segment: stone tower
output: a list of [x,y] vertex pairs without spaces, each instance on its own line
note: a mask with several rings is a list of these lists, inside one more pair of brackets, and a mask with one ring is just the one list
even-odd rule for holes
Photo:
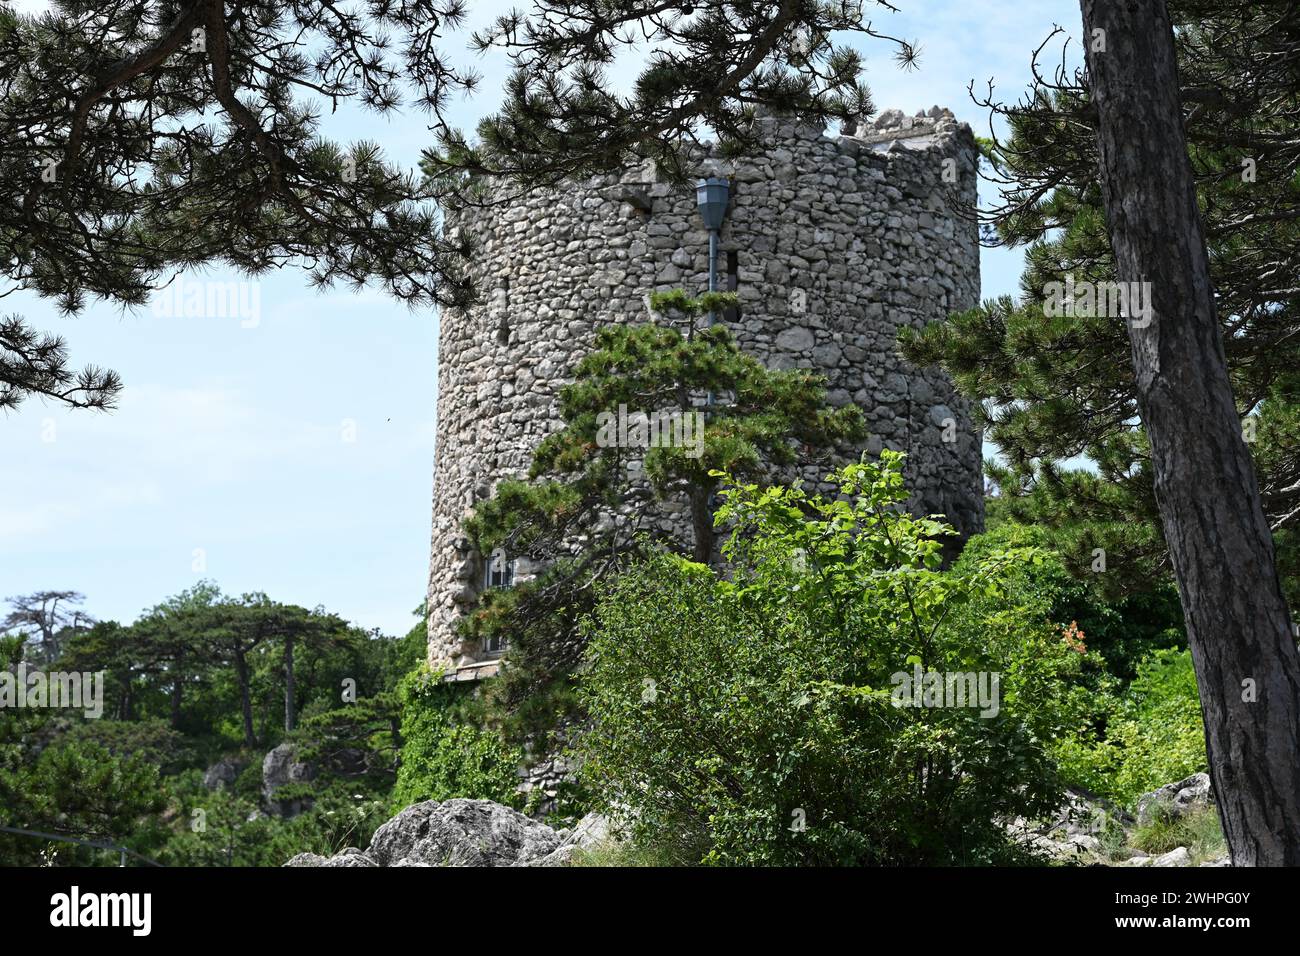
[[[857,403],[869,427],[868,453],[887,447],[907,452],[906,477],[915,511],[943,513],[965,535],[983,527],[981,436],[972,425],[968,406],[940,371],[910,368],[897,354],[896,334],[904,326],[918,327],[979,303],[978,226],[960,210],[976,205],[976,150],[971,130],[938,107],[910,118],[895,110],[834,138],[791,117],[756,119],[762,150],[743,160],[705,159],[699,173],[731,177],[731,204],[721,234],[718,287],[738,293],[739,315],[727,317],[739,346],[774,368],[811,367],[826,375],[831,404]],[[495,672],[495,649],[466,645],[454,625],[483,587],[506,581],[509,571],[474,553],[460,523],[503,477],[523,476],[538,443],[558,426],[558,391],[602,323],[647,321],[649,293],[682,288],[693,294],[707,288],[708,236],[696,211],[694,189],[657,180],[652,166],[538,192],[505,207],[465,211],[447,225],[470,232],[478,244],[472,269],[482,304],[442,314],[431,562],[428,595],[430,663],[463,680]]]

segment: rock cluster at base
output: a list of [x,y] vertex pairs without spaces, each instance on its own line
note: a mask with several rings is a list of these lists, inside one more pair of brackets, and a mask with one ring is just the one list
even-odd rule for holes
[[[583,817],[572,829],[557,830],[512,809],[489,800],[453,799],[441,802],[428,801],[408,807],[377,829],[368,849],[347,848],[331,857],[301,852],[283,865],[294,867],[568,866],[577,852],[611,842],[610,821],[596,812]],[[1108,857],[1102,838],[1108,826],[1132,827],[1134,819],[1100,798],[1081,791],[1070,791],[1056,814],[1043,821],[1010,820],[1007,832],[1046,861],[1071,864],[1099,864],[1126,867],[1219,867],[1231,865],[1226,852],[1197,863],[1190,848],[1181,845],[1161,854],[1149,854],[1127,847],[1127,859]],[[1138,806],[1146,808],[1147,820],[1154,819],[1155,806],[1165,806],[1174,819],[1208,807],[1214,802],[1207,774],[1198,774],[1143,795]]]
[[[1100,864],[1124,867],[1219,867],[1232,865],[1226,852],[1197,864],[1189,847],[1180,846],[1163,853],[1149,854],[1128,846],[1107,851],[1102,839],[1108,827],[1118,827],[1126,831],[1135,827],[1148,827],[1161,818],[1172,821],[1208,809],[1214,802],[1210,779],[1206,773],[1199,773],[1144,794],[1138,799],[1137,820],[1106,801],[1081,791],[1071,790],[1056,814],[1046,820],[1028,821],[1018,817],[1006,825],[1009,835],[1045,860],[1069,864]],[[1114,858],[1120,853],[1129,854],[1123,859]]]
[[1204,808],[1213,802],[1210,777],[1202,772],[1140,796],[1138,803],[1137,816],[1139,826],[1149,825],[1161,816],[1170,819],[1179,819],[1191,812]]
[[413,804],[377,829],[368,849],[347,848],[328,858],[312,853],[300,853],[283,865],[295,867],[558,866],[570,863],[575,852],[609,839],[609,824],[600,814],[588,814],[571,830],[556,830],[507,807],[488,800],[454,799]]
[[1048,820],[1033,821],[1017,818],[1007,825],[1008,833],[1017,841],[1046,858],[1066,862],[1073,862],[1100,851],[1101,845],[1099,837],[1109,815],[1115,815],[1115,811],[1106,803],[1081,791],[1070,790],[1056,814]]

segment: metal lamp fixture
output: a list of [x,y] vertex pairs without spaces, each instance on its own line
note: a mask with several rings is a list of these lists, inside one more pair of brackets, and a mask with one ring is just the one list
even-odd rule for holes
[[[727,207],[729,202],[730,184],[729,179],[718,177],[711,177],[698,181],[697,186],[697,205],[704,223],[709,232],[709,260],[708,291],[713,292],[717,291],[717,267],[719,231],[725,219]],[[715,314],[711,309],[708,315],[708,326],[714,326],[716,319]],[[706,404],[711,407],[715,401],[711,390],[706,397]]]
[[697,204],[706,227],[711,231],[719,230],[725,218],[729,198],[730,182],[727,178],[713,177],[699,181],[697,185]]
[[[709,232],[709,265],[708,288],[710,292],[717,291],[717,266],[719,231],[725,219],[729,199],[730,183],[728,179],[719,177],[712,177],[698,181],[697,186],[697,205],[704,223]],[[713,326],[715,319],[712,310],[709,314],[709,324]]]

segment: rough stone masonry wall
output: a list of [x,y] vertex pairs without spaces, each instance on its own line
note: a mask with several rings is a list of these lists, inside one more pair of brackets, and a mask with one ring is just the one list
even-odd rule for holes
[[[864,447],[875,454],[882,446],[909,452],[906,475],[915,511],[942,513],[966,535],[983,527],[981,436],[972,426],[968,407],[940,371],[910,368],[897,354],[896,333],[977,305],[979,291],[977,226],[953,208],[953,198],[970,208],[975,202],[975,145],[970,129],[937,108],[911,118],[893,110],[836,138],[789,117],[756,119],[764,148],[752,159],[703,161],[700,174],[732,177],[732,200],[721,235],[720,288],[735,287],[742,315],[731,326],[740,346],[774,368],[813,367],[827,375],[830,402],[862,406],[871,434]],[[652,167],[637,167],[622,173],[532,194],[508,207],[464,212],[451,227],[471,231],[479,246],[471,267],[483,304],[442,315],[432,544],[428,599],[431,665],[457,668],[483,656],[458,638],[454,625],[475,598],[482,582],[482,562],[460,529],[463,518],[503,477],[524,475],[537,444],[557,426],[558,391],[602,323],[647,321],[649,293],[681,288],[693,293],[707,288],[708,243],[691,188],[657,181]],[[734,281],[727,276],[729,251],[735,254]]]

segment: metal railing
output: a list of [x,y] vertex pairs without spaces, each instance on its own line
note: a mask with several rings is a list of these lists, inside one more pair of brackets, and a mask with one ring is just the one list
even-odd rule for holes
[[102,841],[96,841],[64,835],[11,827],[0,825],[0,832],[85,846],[97,849],[114,851],[119,853],[119,866],[126,867],[127,855],[151,866],[162,867],[163,865],[123,846]]

